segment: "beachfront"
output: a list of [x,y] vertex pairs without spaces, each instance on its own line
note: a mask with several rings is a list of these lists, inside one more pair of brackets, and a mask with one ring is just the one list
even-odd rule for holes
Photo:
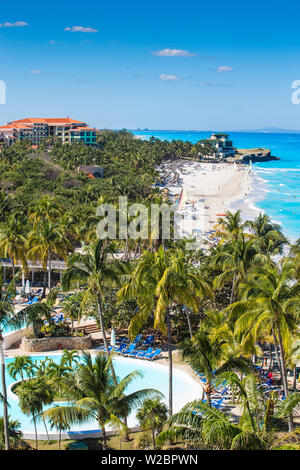
[[249,166],[223,163],[216,164],[181,160],[175,162],[171,161],[164,162],[159,169],[164,182],[164,188],[167,188],[171,202],[176,202],[184,190],[185,202],[180,209],[185,220],[183,229],[182,236],[191,236],[197,234],[201,234],[207,236],[211,236],[218,219],[231,209],[232,204],[245,199],[248,195],[250,190],[252,177]]

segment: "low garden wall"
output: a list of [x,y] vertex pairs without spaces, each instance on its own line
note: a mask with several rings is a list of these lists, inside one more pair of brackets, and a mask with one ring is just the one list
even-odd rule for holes
[[92,348],[92,339],[90,335],[78,337],[47,337],[39,339],[26,337],[23,336],[20,349],[26,352],[37,352],[52,351],[60,349],[74,349],[83,350]]
[[19,343],[25,335],[27,335],[31,332],[31,328],[24,327],[24,328],[19,329],[8,333],[4,333],[3,335],[4,345],[4,349],[7,349],[11,347],[16,343]]

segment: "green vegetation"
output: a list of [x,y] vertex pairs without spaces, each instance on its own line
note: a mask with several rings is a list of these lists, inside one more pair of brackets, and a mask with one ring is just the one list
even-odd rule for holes
[[[277,224],[273,224],[268,216],[262,215],[251,221],[243,222],[239,211],[220,218],[216,230],[217,243],[209,250],[187,251],[186,240],[97,240],[95,229],[98,220],[94,212],[99,202],[116,203],[119,195],[125,195],[133,202],[160,202],[164,199],[154,185],[159,178],[155,168],[164,158],[195,157],[206,145],[180,142],[140,141],[126,131],[114,132],[107,131],[99,135],[98,147],[89,147],[79,144],[66,145],[44,142],[36,152],[25,142],[3,149],[0,164],[1,201],[0,220],[0,255],[13,261],[8,284],[0,280],[0,330],[11,324],[31,326],[35,337],[60,334],[71,329],[65,324],[57,328],[53,321],[54,305],[64,290],[66,294],[62,301],[62,309],[72,322],[83,317],[93,317],[101,329],[106,354],[98,355],[94,362],[86,352],[80,361],[76,352],[65,352],[59,365],[48,359],[32,365],[26,358],[18,357],[9,367],[10,374],[22,381],[16,388],[22,410],[33,418],[34,425],[40,418],[58,432],[60,448],[62,432],[76,423],[96,419],[102,432],[102,447],[109,448],[106,426],[113,427],[119,438],[119,447],[128,437],[127,417],[132,410],[139,409],[138,416],[143,432],[133,446],[152,447],[179,439],[179,445],[197,448],[240,449],[266,449],[295,445],[294,415],[299,407],[296,364],[299,358],[300,266],[300,240],[292,247]],[[139,373],[133,373],[121,380],[116,377],[106,336],[107,328],[126,328],[131,339],[139,332],[154,331],[156,340],[168,352],[169,374],[169,397],[167,410],[156,390],[142,390],[126,395],[126,387]],[[182,350],[182,357],[202,378],[204,399],[186,405],[181,412],[173,415],[173,347]],[[41,301],[27,307],[19,314],[15,314],[13,302],[21,270],[28,277],[28,262],[36,259],[42,263],[44,289]],[[253,357],[262,357],[262,350],[274,351],[277,364],[279,393],[264,388],[264,380],[253,364]],[[1,360],[3,412],[3,441],[6,449],[14,445],[9,426],[5,377],[5,361]],[[239,409],[241,416],[234,423],[228,410],[215,403],[223,392]],[[76,170],[86,164],[102,165],[105,178],[94,179]],[[65,260],[67,264],[60,287],[52,265],[55,260]],[[43,406],[65,397],[71,402],[68,406],[56,406],[45,411]],[[278,433],[287,431],[290,440],[284,441]],[[269,370],[274,369],[274,360],[270,353]],[[168,423],[162,428],[167,411],[169,416]],[[287,380],[288,372],[294,375],[293,382]],[[3,360],[3,341],[0,341],[0,352]]]

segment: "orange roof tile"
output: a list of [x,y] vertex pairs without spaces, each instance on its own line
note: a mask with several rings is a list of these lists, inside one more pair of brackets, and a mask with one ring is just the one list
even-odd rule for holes
[[71,127],[70,132],[75,131],[95,131],[95,129],[90,127],[80,127],[76,128],[72,128]]
[[26,123],[31,123],[29,124],[38,123],[42,123],[55,125],[56,124],[85,124],[84,122],[76,120],[69,118],[23,118],[25,119],[15,120],[17,121],[12,121],[11,124]]

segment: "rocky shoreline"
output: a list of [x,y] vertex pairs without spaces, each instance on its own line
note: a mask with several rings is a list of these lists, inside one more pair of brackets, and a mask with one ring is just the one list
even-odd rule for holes
[[251,149],[237,149],[237,150],[234,157],[226,159],[229,162],[244,163],[248,164],[251,160],[253,164],[254,163],[266,162],[271,161],[280,160],[280,158],[272,155],[270,150],[268,149],[258,148],[255,148]]

